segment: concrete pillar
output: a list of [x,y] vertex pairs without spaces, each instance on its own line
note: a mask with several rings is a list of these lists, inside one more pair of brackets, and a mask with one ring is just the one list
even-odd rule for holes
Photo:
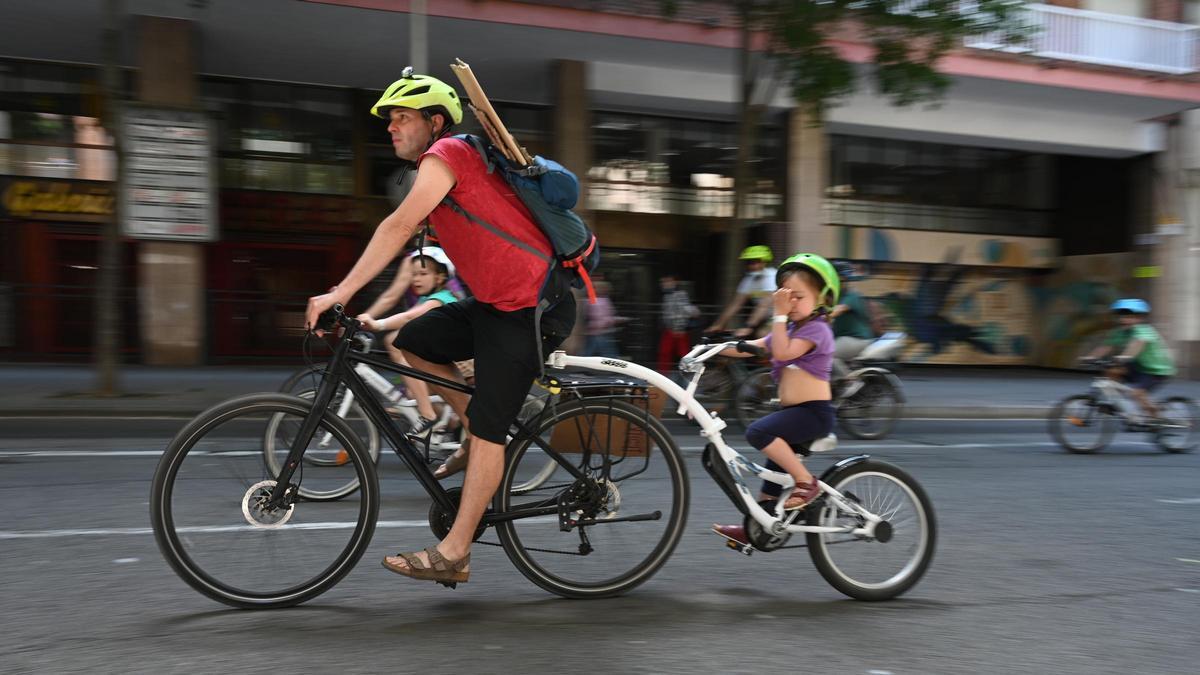
[[[138,248],[140,321],[144,361],[152,365],[197,365],[202,360],[206,311],[204,291],[204,245],[197,243],[167,242],[146,240]],[[142,16],[138,18],[140,72],[137,83],[138,100],[149,105],[189,107],[196,104],[197,37],[195,23],[182,19]]]
[[1172,346],[1181,374],[1195,378],[1200,376],[1200,111],[1189,111],[1182,114],[1169,126],[1168,151],[1159,154],[1156,164],[1159,192],[1156,221],[1158,232],[1155,262],[1163,270],[1154,293],[1159,307],[1154,314],[1155,322]]
[[[553,66],[556,89],[553,124],[552,157],[577,175],[581,184],[581,193],[575,212],[595,228],[595,222],[586,208],[588,181],[587,174],[592,165],[592,136],[585,61],[559,60]],[[569,353],[582,353],[583,348],[586,301],[577,293],[577,313],[575,330],[562,347]],[[598,231],[597,236],[603,242],[603,233]]]
[[832,234],[824,221],[823,206],[828,179],[829,152],[826,131],[823,125],[813,125],[812,117],[799,108],[795,108],[790,112],[788,125],[787,186],[788,253],[802,250],[827,255],[834,255]]

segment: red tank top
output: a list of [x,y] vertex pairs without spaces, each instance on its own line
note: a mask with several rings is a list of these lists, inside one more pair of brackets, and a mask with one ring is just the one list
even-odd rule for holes
[[448,137],[437,141],[418,160],[418,165],[427,155],[435,155],[449,166],[457,181],[448,195],[467,212],[542,253],[540,257],[471,221],[445,204],[439,204],[430,214],[429,218],[443,249],[456,266],[457,272],[477,299],[506,312],[535,306],[553,255],[550,243],[533,220],[526,208],[501,175],[487,172],[487,167],[474,147],[461,140]]

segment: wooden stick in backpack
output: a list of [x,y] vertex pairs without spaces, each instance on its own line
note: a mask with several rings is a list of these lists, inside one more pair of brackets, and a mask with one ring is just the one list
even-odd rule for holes
[[508,159],[522,166],[528,166],[534,162],[522,146],[520,147],[504,125],[480,86],[469,65],[459,59],[449,66],[459,79],[469,100],[469,105],[475,113],[493,145],[501,149]]

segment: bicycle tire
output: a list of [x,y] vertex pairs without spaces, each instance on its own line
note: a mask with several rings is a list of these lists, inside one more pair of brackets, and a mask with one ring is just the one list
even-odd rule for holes
[[[852,550],[846,547],[862,545],[871,547],[865,559],[872,563],[881,562],[891,551],[897,534],[906,533],[908,528],[902,527],[900,519],[886,518],[894,531],[889,540],[871,539],[845,540],[853,535],[817,533],[806,533],[806,540],[812,560],[822,577],[838,591],[852,598],[865,601],[886,601],[907,592],[922,578],[932,561],[937,539],[936,519],[931,503],[922,487],[907,473],[891,464],[871,459],[850,465],[826,478],[825,482],[848,498],[857,499],[871,510],[882,504],[895,505],[890,499],[861,498],[869,487],[855,488],[853,482],[860,479],[888,480],[901,486],[901,495],[912,501],[920,529],[914,554],[907,559],[899,571],[881,581],[872,582],[852,577],[845,563],[839,564],[831,553],[830,544],[839,544],[834,550],[842,552]],[[811,506],[806,518],[808,525],[824,525],[837,523],[838,509],[827,499]],[[872,511],[881,516],[881,509]],[[898,506],[890,513],[897,514]]]
[[1200,409],[1192,399],[1181,396],[1173,396],[1160,401],[1158,405],[1161,417],[1165,417],[1165,411],[1171,406],[1177,404],[1186,408],[1189,426],[1180,440],[1167,441],[1169,429],[1159,428],[1155,435],[1156,442],[1162,450],[1171,453],[1188,453],[1194,448],[1195,442],[1196,423],[1200,418]]
[[[352,569],[370,544],[379,510],[379,488],[375,469],[356,435],[340,417],[324,413],[317,428],[330,430],[347,449],[353,470],[359,475],[361,496],[357,510],[339,502],[336,512],[352,514],[353,523],[328,522],[331,506],[295,502],[284,523],[261,527],[238,520],[242,513],[233,516],[236,526],[190,527],[184,523],[190,518],[212,519],[212,514],[229,515],[230,491],[212,486],[224,472],[210,468],[220,460],[243,457],[261,470],[262,462],[254,453],[224,450],[234,442],[224,435],[225,424],[257,426],[263,418],[282,412],[304,418],[312,409],[312,401],[277,393],[237,397],[206,410],[186,425],[172,440],[156,467],[150,495],[150,518],[158,548],[170,566],[189,586],[211,599],[241,609],[267,609],[298,605],[329,590]],[[280,543],[286,534],[289,542],[299,538],[302,561],[270,552],[269,565],[257,549],[249,562],[228,561],[233,555]],[[337,537],[337,531],[352,530],[339,551],[331,553],[328,564],[313,545],[313,538]],[[320,556],[315,567],[321,571],[297,582],[291,581],[283,568],[284,564],[306,562],[311,556]],[[177,499],[203,495],[217,505],[211,512],[190,513],[177,507]],[[188,465],[186,477],[196,470],[199,489],[177,485],[186,460],[201,442],[218,449],[199,448],[197,461]],[[264,585],[280,586],[266,591],[229,580],[238,575],[260,575]],[[197,542],[215,540],[220,556],[197,555]],[[256,483],[241,497],[244,506],[262,483]],[[241,481],[254,480],[235,471],[234,478]],[[241,432],[247,439],[262,438],[257,433]],[[214,571],[216,566],[225,566],[229,571]],[[310,511],[315,521],[304,522]]]
[[[1048,417],[1048,426],[1051,437],[1064,449],[1074,454],[1092,454],[1107,446],[1116,432],[1117,423],[1113,415],[1105,411],[1092,394],[1079,394],[1065,397],[1052,409]],[[1080,420],[1078,424],[1067,422],[1078,428],[1086,427],[1094,422],[1098,424],[1098,433],[1094,443],[1089,444],[1079,443],[1065,435],[1064,414],[1070,405],[1076,402],[1084,403],[1088,408],[1088,416]]]
[[328,362],[320,362],[301,368],[287,378],[279,388],[279,392],[294,395],[300,391],[318,388],[328,366]]
[[[276,447],[277,429],[285,415],[281,414],[271,415],[263,434],[263,457],[269,473],[276,476],[281,470],[279,458],[286,455],[290,447]],[[349,419],[343,418],[348,424],[352,420],[365,424],[365,432],[356,429],[357,434],[366,441],[366,450],[373,463],[377,465],[380,457],[380,433],[368,417],[357,401],[353,401],[348,411]],[[312,501],[330,501],[340,499],[354,492],[358,487],[358,478],[339,486],[335,486],[329,490],[319,491],[301,486],[299,493],[302,498]],[[334,457],[310,458],[307,452],[303,460],[315,467],[333,467],[340,466],[340,454]],[[316,390],[310,389],[295,394],[300,398],[311,401],[315,398]],[[330,433],[319,434],[321,443],[326,443],[332,440]],[[332,402],[329,408],[331,413],[335,413],[336,404]]]
[[[510,560],[525,577],[544,590],[568,598],[599,598],[620,595],[647,581],[668,559],[682,536],[689,502],[689,485],[683,457],[673,439],[661,423],[642,409],[620,400],[604,399],[582,399],[559,405],[538,427],[536,435],[553,437],[553,429],[566,422],[568,432],[580,429],[579,417],[591,428],[603,417],[608,430],[605,440],[618,439],[605,450],[610,460],[619,452],[623,462],[636,457],[628,432],[621,438],[611,420],[618,420],[643,434],[647,467],[652,455],[661,457],[669,481],[669,513],[657,520],[646,520],[641,523],[663,523],[662,530],[644,557],[632,556],[633,566],[626,570],[615,570],[605,557],[607,550],[584,565],[576,565],[574,572],[594,571],[601,579],[583,580],[549,568],[546,562],[566,559],[555,554],[570,551],[550,551],[533,545],[546,541],[559,545],[573,537],[582,538],[576,528],[569,532],[560,532],[558,524],[535,519],[505,521],[497,525],[498,536]],[[510,511],[514,501],[531,493],[515,491],[512,486],[521,482],[522,461],[536,445],[531,438],[515,439],[506,450],[507,464],[494,504],[496,512]],[[617,473],[609,473],[613,484],[617,484],[617,501],[636,494],[639,500],[665,496],[663,489],[653,489],[648,467],[646,485],[630,486]],[[595,524],[586,526],[589,539],[632,537],[640,540],[636,533],[611,535],[615,531],[596,528],[632,526],[616,532],[651,530],[654,526],[620,522],[602,523],[598,517]],[[577,481],[570,486],[552,486],[560,494],[577,486]],[[529,471],[540,465],[541,459],[533,456]],[[631,556],[619,556],[617,561],[631,561]],[[535,559],[534,554],[548,553],[545,558]],[[620,512],[631,515],[636,509]],[[627,477],[642,476],[641,471]]]
[[739,385],[735,395],[734,404],[738,420],[744,429],[748,428],[753,422],[779,409],[776,385],[769,368],[759,368],[751,372]]
[[[838,406],[838,419],[840,427],[854,438],[862,440],[879,440],[889,435],[897,423],[902,406],[899,393],[891,382],[878,374],[869,374],[864,377],[862,385],[856,393]],[[857,409],[871,411],[880,410],[879,414],[868,417],[847,414]],[[875,428],[859,423],[864,420],[874,420],[879,424]],[[883,405],[868,403],[863,407],[860,403],[865,401],[886,401]]]

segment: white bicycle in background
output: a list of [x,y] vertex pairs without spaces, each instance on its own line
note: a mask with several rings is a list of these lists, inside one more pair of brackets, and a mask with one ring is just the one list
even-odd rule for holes
[[1081,365],[1099,372],[1087,393],[1068,396],[1059,402],[1051,411],[1048,418],[1050,435],[1069,453],[1092,454],[1108,446],[1119,427],[1130,432],[1145,432],[1151,434],[1161,449],[1171,453],[1191,452],[1196,443],[1195,428],[1200,415],[1200,409],[1192,399],[1182,396],[1173,396],[1157,400],[1158,416],[1153,419],[1144,414],[1132,394],[1132,389],[1128,384],[1108,376],[1109,369],[1127,364],[1119,359],[1109,357],[1098,359],[1082,359]]

